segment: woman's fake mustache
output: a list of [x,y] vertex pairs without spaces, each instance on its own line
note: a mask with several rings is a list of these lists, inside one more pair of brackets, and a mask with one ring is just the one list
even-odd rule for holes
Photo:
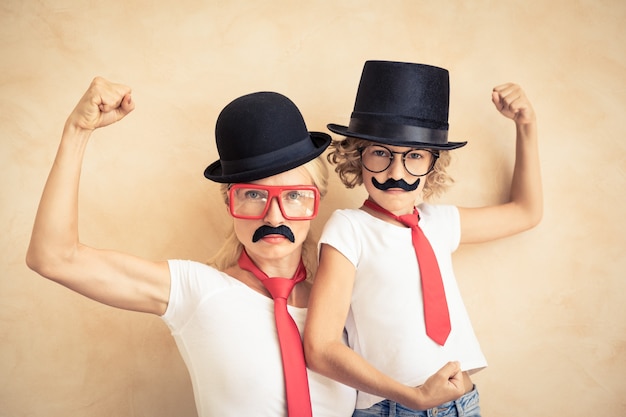
[[277,227],[273,227],[265,225],[263,225],[256,230],[253,235],[252,239],[253,243],[255,243],[264,237],[268,235],[281,235],[287,238],[290,242],[295,243],[295,237],[289,226],[281,225]]

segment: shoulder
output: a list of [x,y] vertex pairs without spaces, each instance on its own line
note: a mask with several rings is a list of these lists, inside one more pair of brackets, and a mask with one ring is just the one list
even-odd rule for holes
[[417,207],[421,217],[428,218],[433,218],[454,216],[458,216],[459,211],[457,206],[445,204],[441,204],[421,203]]
[[330,218],[346,218],[350,219],[352,218],[359,217],[361,212],[362,213],[364,212],[363,211],[359,209],[355,209],[349,208],[351,209],[337,209],[331,214]]
[[374,218],[364,211],[360,209],[340,209],[334,211],[324,226],[323,235],[329,234],[342,236],[359,234],[361,230],[368,228],[370,223]]
[[436,204],[423,203],[417,206],[420,216],[420,226],[431,241],[436,241],[447,242],[446,244],[451,250],[455,250],[458,246],[460,242],[460,214],[457,206],[451,205],[440,205]]
[[448,225],[452,224],[455,228],[460,225],[460,217],[458,207],[453,205],[421,203],[417,207],[420,217],[420,224],[425,226],[433,224],[444,225]]
[[229,275],[210,266],[204,263],[190,260],[180,260],[174,259],[168,261],[172,282],[185,287],[192,291],[205,290],[211,288],[217,288],[232,285],[239,282]]
[[170,270],[170,274],[173,276],[188,276],[209,275],[220,272],[214,268],[202,263],[196,261],[180,259],[169,259],[168,263]]
[[324,226],[324,232],[330,230],[334,230],[338,228],[342,229],[349,226],[354,220],[360,210],[354,209],[339,209],[334,211],[326,222]]

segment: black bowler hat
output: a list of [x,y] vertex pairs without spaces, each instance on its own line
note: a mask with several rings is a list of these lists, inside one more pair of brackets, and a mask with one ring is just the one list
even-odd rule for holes
[[344,136],[360,138],[390,145],[449,150],[464,146],[468,142],[448,142],[449,82],[449,75],[446,69],[422,64],[382,61],[367,61],[364,66],[349,126],[342,126],[335,124],[327,124],[328,130]]
[[215,132],[217,147],[220,159],[208,166],[204,172],[204,177],[219,183],[237,183],[254,181],[281,173],[296,168],[317,157],[327,148],[331,140],[330,135],[320,132],[308,132],[302,115],[297,107],[289,98],[274,92],[258,92],[239,97],[227,105],[218,116]]

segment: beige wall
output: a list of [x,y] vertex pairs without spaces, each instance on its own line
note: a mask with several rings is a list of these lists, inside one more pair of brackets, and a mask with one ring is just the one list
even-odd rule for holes
[[[29,416],[196,416],[188,376],[165,325],[158,318],[104,307],[43,279],[26,268],[23,259],[36,207],[65,119],[95,74],[133,86],[137,110],[120,124],[97,133],[87,153],[80,200],[82,240],[95,246],[116,248],[154,259],[177,257],[203,260],[220,245],[226,216],[217,198],[217,187],[202,177],[203,168],[216,158],[213,130],[218,111],[234,97],[257,90],[274,90],[288,95],[300,106],[311,130],[324,130],[327,122],[347,122],[363,62],[367,59],[407,60],[444,66],[451,70],[451,139],[470,141],[468,146],[455,152],[453,171],[457,184],[441,201],[470,206],[494,203],[505,197],[512,167],[514,127],[495,112],[490,101],[491,87],[512,80],[524,86],[539,115],[546,215],[538,228],[515,237],[483,245],[462,247],[455,256],[457,275],[490,367],[476,376],[485,416],[626,416],[626,260],[626,145],[624,124],[626,109],[626,4],[622,1],[396,1],[205,1],[197,0],[157,1],[3,0],[0,10],[0,184],[0,220],[4,228],[0,240],[0,417]],[[333,208],[359,205],[363,191],[344,192],[333,173],[332,190],[315,229],[316,233]]]

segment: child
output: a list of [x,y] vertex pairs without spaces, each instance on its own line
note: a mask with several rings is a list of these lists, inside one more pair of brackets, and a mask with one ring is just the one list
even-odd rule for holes
[[[517,135],[516,158],[509,200],[503,204],[479,208],[464,208],[420,202],[441,193],[449,180],[445,170],[450,160],[449,151],[464,146],[467,142],[448,142],[449,77],[447,70],[429,65],[394,62],[368,61],[364,67],[349,127],[328,124],[329,130],[347,137],[333,143],[328,157],[347,188],[363,184],[369,194],[362,208],[335,211],[325,226],[320,242],[320,263],[310,300],[305,336],[305,352],[309,368],[359,389],[355,416],[396,414],[422,416],[480,416],[477,392],[469,375],[485,367],[486,363],[459,292],[451,262],[451,255],[460,243],[485,242],[519,233],[537,225],[542,215],[542,197],[535,114],[522,89],[513,83],[493,88],[492,101],[501,114],[515,122]],[[442,404],[422,402],[416,395],[425,378],[451,359],[461,361],[465,393],[459,400]],[[344,325],[348,334],[349,348],[340,342]],[[436,258],[424,259],[431,246]],[[439,295],[432,293],[431,286],[442,291]]]

